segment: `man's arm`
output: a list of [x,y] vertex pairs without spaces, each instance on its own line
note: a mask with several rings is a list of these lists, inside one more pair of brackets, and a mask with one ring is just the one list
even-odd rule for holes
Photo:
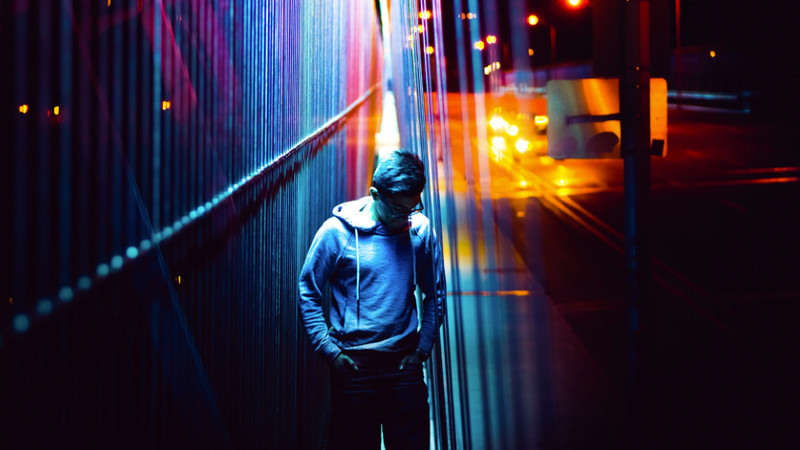
[[437,237],[431,228],[429,236],[429,242],[426,242],[426,257],[418,275],[419,284],[423,294],[419,349],[423,352],[423,356],[430,354],[439,327],[443,319],[446,290],[443,262]]
[[423,293],[422,310],[422,316],[418,348],[413,352],[403,357],[398,368],[403,371],[406,365],[420,363],[428,359],[439,328],[443,320],[446,290],[442,257],[436,236],[431,230],[428,242],[424,241],[426,251],[418,275],[419,286]]
[[341,349],[332,342],[328,332],[328,325],[324,317],[322,305],[322,289],[336,268],[336,262],[341,251],[341,246],[335,234],[336,232],[330,221],[326,221],[318,231],[308,251],[299,279],[299,308],[306,332],[316,352],[321,354],[326,361],[332,362],[341,354]]

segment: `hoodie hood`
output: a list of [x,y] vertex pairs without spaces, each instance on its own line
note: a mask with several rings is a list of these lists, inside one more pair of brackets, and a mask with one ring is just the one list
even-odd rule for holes
[[406,229],[391,231],[386,228],[382,222],[372,219],[372,204],[374,201],[369,195],[365,197],[352,201],[342,203],[333,208],[333,215],[358,232],[363,233],[383,235],[395,235],[406,231]]

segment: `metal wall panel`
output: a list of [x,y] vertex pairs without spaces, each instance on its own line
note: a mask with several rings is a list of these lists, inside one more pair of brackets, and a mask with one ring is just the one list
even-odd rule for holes
[[2,134],[2,259],[9,267],[3,270],[0,315],[0,443],[11,448],[85,447],[90,448],[313,448],[320,444],[327,397],[327,368],[311,353],[296,313],[297,276],[312,236],[335,204],[364,194],[371,173],[382,54],[378,17],[372,5],[353,0],[336,2],[182,1],[48,1],[2,2],[0,19]]

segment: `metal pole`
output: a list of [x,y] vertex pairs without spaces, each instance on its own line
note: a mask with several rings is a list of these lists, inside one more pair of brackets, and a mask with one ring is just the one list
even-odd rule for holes
[[646,356],[647,331],[649,327],[650,289],[652,274],[649,240],[650,151],[650,71],[649,0],[631,0],[624,3],[624,66],[620,83],[620,95],[622,150],[624,161],[625,235],[625,255],[628,351],[629,368],[628,375],[628,417],[633,439],[636,439],[638,424],[643,361]]
[[675,60],[675,72],[676,104],[678,109],[681,109],[682,68],[681,53],[681,23],[680,0],[675,0],[676,39]]

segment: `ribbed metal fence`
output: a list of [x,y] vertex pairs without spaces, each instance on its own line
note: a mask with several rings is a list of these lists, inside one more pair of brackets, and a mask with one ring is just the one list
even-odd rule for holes
[[11,448],[315,448],[321,441],[327,395],[326,369],[311,352],[297,318],[296,279],[311,237],[336,203],[362,195],[371,175],[382,60],[378,17],[373,4],[353,0],[333,2],[181,1],[43,1],[3,2],[0,19],[2,134],[2,259],[4,263],[0,315],[0,446]]
[[441,240],[441,245],[449,247],[447,253],[450,257],[446,273],[448,298],[440,315],[443,323],[438,342],[426,372],[430,395],[435,449],[457,448],[469,433],[461,416],[468,407],[465,396],[458,395],[460,371],[453,369],[457,365],[458,339],[451,339],[452,334],[463,332],[460,322],[450,323],[453,315],[446,312],[450,304],[458,311],[460,290],[457,246],[459,238],[455,224],[456,218],[453,184],[452,150],[450,145],[445,60],[445,50],[441,1],[426,1],[391,2],[391,73],[393,91],[396,100],[401,144],[420,155],[427,168],[429,184],[423,195],[423,203],[431,206],[426,212]]

